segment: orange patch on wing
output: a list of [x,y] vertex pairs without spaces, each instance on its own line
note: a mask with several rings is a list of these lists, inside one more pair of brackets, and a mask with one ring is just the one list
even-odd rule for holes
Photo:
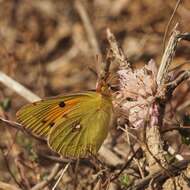
[[66,101],[65,100],[66,106],[69,105],[75,105],[81,100],[78,98],[74,99],[73,99]]
[[50,109],[48,114],[46,115],[45,120],[50,120],[52,121],[58,118],[58,117],[66,115],[71,108],[76,105],[79,101],[79,99],[74,99],[66,101],[65,100],[65,105],[64,107],[60,107],[59,104],[57,106]]

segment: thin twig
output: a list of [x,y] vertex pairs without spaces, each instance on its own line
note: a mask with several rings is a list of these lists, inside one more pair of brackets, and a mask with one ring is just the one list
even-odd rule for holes
[[11,127],[22,131],[23,130],[23,126],[20,124],[16,122],[5,119],[1,117],[0,118],[0,123],[4,124],[2,123],[6,124]]
[[114,177],[110,179],[110,183],[111,182],[117,179],[118,179],[118,178],[123,172],[130,164],[132,161],[136,156],[140,149],[141,148],[137,149],[134,153],[130,158],[128,161],[127,159],[127,161],[123,166],[120,171],[116,174],[115,175]]
[[176,71],[183,68],[184,67],[189,65],[190,64],[190,60],[186,60],[185,62],[179,63],[180,64],[170,69],[169,68],[169,72]]
[[51,172],[47,178],[46,179],[46,180],[40,182],[30,189],[31,190],[41,190],[46,186],[53,180],[60,170],[60,165],[58,164],[56,164],[53,168]]
[[79,14],[84,25],[84,27],[86,31],[88,39],[90,44],[93,49],[95,55],[101,55],[101,50],[100,50],[98,42],[95,34],[94,29],[92,25],[86,10],[82,3],[81,4],[80,0],[76,0],[75,2],[75,6]]
[[22,85],[17,82],[2,72],[0,70],[0,82],[3,83],[3,84],[17,93],[21,96],[23,97],[30,102],[36,101],[41,99],[40,98],[29,90]]
[[170,25],[174,17],[181,2],[181,0],[178,0],[176,3],[175,7],[171,16],[166,26],[166,27],[163,39],[163,52],[165,49],[165,44],[166,40]]
[[18,186],[21,188],[22,188],[22,186],[20,182],[19,182],[14,174],[11,169],[9,163],[7,156],[5,155],[2,147],[0,147],[3,157],[5,164],[6,167],[10,175]]
[[52,190],[56,190],[55,189],[59,183],[62,178],[64,174],[67,170],[70,164],[71,163],[67,163],[67,164],[62,170],[61,174],[53,187]]
[[169,90],[173,92],[177,86],[179,86],[181,83],[190,78],[190,71],[185,71],[181,73],[174,81],[167,83],[166,87],[170,89]]
[[[92,24],[85,8],[81,2],[80,0],[75,0],[75,4],[76,10],[77,10],[80,17],[83,23],[84,27],[86,31],[87,37],[91,47],[92,47],[95,57],[96,55],[101,56],[101,50],[99,45],[98,42],[94,29],[94,28]],[[96,72],[99,73],[101,69],[100,64],[96,64]]]
[[33,134],[26,130],[25,129],[22,125],[16,122],[5,119],[1,117],[0,118],[0,124],[5,124],[10,127],[13,128],[17,129],[18,130],[19,130],[25,134],[26,134],[33,137],[34,138],[40,141],[47,142],[45,140]]
[[[127,137],[127,141],[133,154],[135,154],[134,146],[130,141],[130,139],[128,129],[126,123],[125,126],[125,132]],[[134,157],[134,162],[136,163],[139,170],[139,172],[141,176],[141,178],[144,178],[144,173],[142,169],[140,164],[140,160],[139,160]]]
[[[67,164],[69,161],[71,164],[75,164],[76,162],[76,160],[72,160],[70,157],[69,159],[55,156],[49,155],[47,155],[41,152],[39,152],[36,154],[44,159],[50,160],[57,163],[63,164]],[[89,159],[80,159],[80,165],[83,165],[94,169],[94,165],[91,163]]]

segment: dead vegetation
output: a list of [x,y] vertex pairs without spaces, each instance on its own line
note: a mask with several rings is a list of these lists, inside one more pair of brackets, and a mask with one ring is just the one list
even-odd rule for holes
[[[180,188],[189,189],[189,161],[190,157],[189,142],[190,126],[189,95],[190,89],[188,77],[189,73],[183,71],[188,71],[190,67],[188,62],[190,49],[189,38],[184,32],[189,32],[190,8],[190,1],[183,1],[177,9],[168,29],[167,41],[172,34],[177,43],[172,42],[175,48],[168,50],[163,40],[166,27],[174,9],[176,1],[164,1],[160,0],[153,2],[149,0],[138,1],[122,0],[67,1],[51,0],[38,1],[20,0],[0,1],[0,70],[11,78],[28,88],[36,95],[40,97],[52,96],[63,93],[94,89],[96,82],[96,76],[91,70],[99,72],[101,59],[112,63],[111,71],[114,77],[118,70],[120,85],[120,94],[117,93],[116,105],[123,105],[122,109],[117,109],[119,122],[115,123],[97,157],[77,161],[60,158],[47,147],[46,143],[36,139],[22,132],[21,127],[16,123],[0,122],[1,137],[0,142],[0,189],[28,189],[35,190],[42,189],[46,190],[54,188],[59,189],[97,190],[102,189],[116,190],[123,189],[176,189]],[[14,89],[0,83],[0,117],[10,121],[15,121],[15,112],[24,104],[28,102],[22,97],[23,93],[15,93]],[[158,70],[159,64],[168,62],[171,67]],[[163,51],[169,52],[171,57],[163,56]],[[178,22],[179,26],[173,31],[174,26]],[[179,39],[185,39],[177,45]],[[31,97],[30,101],[34,100],[37,96]],[[170,60],[176,51],[175,58]],[[60,179],[59,185],[55,183]],[[134,72],[131,68],[138,69]],[[67,171],[63,170],[68,165]],[[112,34],[117,38],[116,42]],[[134,117],[133,112],[137,112]]]

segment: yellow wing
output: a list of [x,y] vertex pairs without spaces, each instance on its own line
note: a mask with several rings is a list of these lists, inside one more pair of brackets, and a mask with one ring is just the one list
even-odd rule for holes
[[58,121],[62,118],[66,118],[67,117],[67,113],[71,111],[77,107],[79,102],[85,100],[89,96],[88,93],[77,93],[79,94],[74,94],[51,98],[32,103],[22,107],[17,113],[16,115],[18,122],[22,124],[25,128],[33,134],[40,137],[45,138],[47,137],[50,130],[55,124]]
[[20,123],[28,130],[32,133],[36,135],[44,138],[48,138],[48,143],[51,148],[55,151],[59,153],[64,156],[75,157],[84,157],[90,154],[96,154],[104,140],[107,135],[111,118],[112,110],[112,105],[110,97],[104,96],[99,93],[95,92],[85,92],[83,93],[73,94],[52,98],[46,100],[42,100],[25,106],[20,109],[17,113],[17,118]]
[[48,139],[49,146],[54,150],[60,154],[64,156],[71,157],[85,157],[91,154],[96,154],[102,144],[108,133],[109,128],[111,119],[112,110],[112,106],[111,99],[100,94],[94,92],[93,97],[88,99],[87,101],[80,102],[78,108],[74,109],[68,114],[68,118],[60,120],[56,123],[56,126],[51,129]]

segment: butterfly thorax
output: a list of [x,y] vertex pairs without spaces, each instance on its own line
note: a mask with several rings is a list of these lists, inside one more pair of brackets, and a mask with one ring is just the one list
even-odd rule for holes
[[109,86],[104,80],[101,80],[97,82],[96,88],[96,92],[100,93],[101,94],[107,96],[111,96],[111,90]]

